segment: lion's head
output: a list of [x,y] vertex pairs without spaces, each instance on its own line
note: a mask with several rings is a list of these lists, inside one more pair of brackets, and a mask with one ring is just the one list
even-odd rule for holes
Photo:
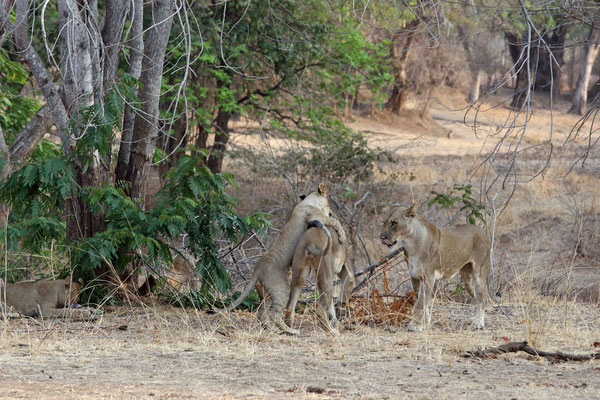
[[402,207],[397,207],[393,209],[390,215],[385,222],[380,236],[382,243],[389,247],[394,246],[400,239],[411,235],[413,231],[413,219],[416,215],[417,204],[414,204],[408,208]]
[[319,184],[317,191],[313,192],[308,195],[304,197],[301,196],[302,201],[298,205],[306,205],[315,207],[319,209],[324,215],[329,216],[333,215],[332,211],[329,205],[327,194],[328,194],[328,190],[326,184]]

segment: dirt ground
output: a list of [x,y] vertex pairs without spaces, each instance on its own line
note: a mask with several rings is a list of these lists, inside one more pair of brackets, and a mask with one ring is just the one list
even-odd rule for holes
[[263,332],[250,313],[238,312],[230,316],[215,316],[159,306],[109,310],[98,321],[82,322],[11,320],[1,323],[0,346],[0,397],[25,399],[78,398],[335,398],[483,398],[599,398],[599,361],[552,364],[543,359],[519,353],[486,360],[464,358],[464,351],[503,344],[505,340],[537,339],[531,344],[543,350],[561,350],[581,354],[590,353],[592,341],[600,339],[599,308],[576,306],[577,313],[566,319],[560,317],[545,331],[532,332],[538,327],[520,305],[504,305],[506,316],[493,307],[488,310],[488,329],[474,332],[466,327],[473,306],[449,302],[435,305],[433,328],[423,333],[407,333],[403,326],[370,327],[349,323],[339,337],[330,336],[315,327],[313,315],[300,316],[302,333],[298,338]]
[[[566,178],[562,178],[575,153],[557,147],[554,160],[545,176],[531,183],[523,183],[497,222],[497,276],[502,293],[502,309],[488,304],[487,328],[476,332],[468,328],[473,305],[441,298],[434,304],[432,328],[425,332],[409,334],[403,324],[361,325],[355,317],[346,322],[339,337],[327,335],[318,328],[311,312],[299,316],[301,335],[295,338],[262,331],[251,313],[237,312],[223,316],[210,316],[201,312],[150,304],[127,307],[105,307],[103,315],[95,321],[27,320],[0,320],[0,398],[42,399],[131,398],[315,398],[369,399],[394,398],[504,398],[508,399],[549,398],[600,398],[600,361],[555,363],[520,352],[487,359],[466,358],[464,352],[526,339],[536,349],[584,354],[600,351],[600,311],[596,289],[600,280],[597,228],[599,210],[597,160],[591,158],[592,170],[576,170]],[[348,121],[351,127],[365,131],[371,143],[393,151],[399,162],[384,166],[388,174],[396,174],[397,188],[384,185],[377,194],[386,201],[400,193],[405,197],[420,200],[432,190],[446,190],[454,182],[464,182],[487,151],[494,145],[494,132],[507,121],[507,107],[491,108],[479,117],[481,127],[479,139],[464,122],[464,102],[459,95],[448,93],[432,103],[431,119],[358,114]],[[534,148],[519,168],[525,172],[544,163],[548,141],[550,111],[541,107],[529,121],[530,129],[523,141]],[[553,143],[562,142],[578,118],[560,112],[564,105],[557,104],[553,116]],[[375,258],[383,255],[375,242],[383,216],[376,213],[362,229]],[[252,143],[261,147],[261,141],[243,134],[232,137],[232,145]],[[273,193],[245,187],[242,179],[239,189],[255,192],[257,205]],[[443,215],[432,214],[426,216],[441,224]],[[404,265],[397,264],[400,279]]]

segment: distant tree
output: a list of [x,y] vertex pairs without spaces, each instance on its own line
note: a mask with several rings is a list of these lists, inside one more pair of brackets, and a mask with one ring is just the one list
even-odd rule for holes
[[582,115],[586,113],[588,91],[592,68],[597,57],[600,47],[600,31],[593,26],[590,27],[588,36],[584,46],[583,57],[579,65],[579,72],[576,86],[572,98],[572,103],[569,112],[575,114]]

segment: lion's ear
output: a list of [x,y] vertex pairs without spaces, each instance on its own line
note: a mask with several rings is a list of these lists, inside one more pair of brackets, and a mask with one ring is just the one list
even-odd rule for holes
[[328,192],[327,186],[326,185],[321,183],[321,184],[318,185],[318,191],[322,196],[326,196]]
[[82,278],[80,278],[77,280],[77,284],[78,283],[82,285],[84,284],[84,282]]
[[407,211],[406,209],[405,215],[409,217],[414,217],[416,214],[417,208],[417,204],[415,203],[413,203]]

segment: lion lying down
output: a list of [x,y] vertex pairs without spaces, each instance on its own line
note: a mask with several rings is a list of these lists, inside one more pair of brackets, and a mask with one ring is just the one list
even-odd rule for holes
[[83,284],[81,280],[74,282],[70,279],[62,279],[60,280],[42,280],[34,282],[21,282],[13,284],[7,284],[0,280],[0,314],[10,317],[20,317],[18,316],[49,318],[58,318],[62,317],[71,318],[82,318],[86,319],[94,316],[93,310],[86,308],[69,308],[70,305],[76,303]]

